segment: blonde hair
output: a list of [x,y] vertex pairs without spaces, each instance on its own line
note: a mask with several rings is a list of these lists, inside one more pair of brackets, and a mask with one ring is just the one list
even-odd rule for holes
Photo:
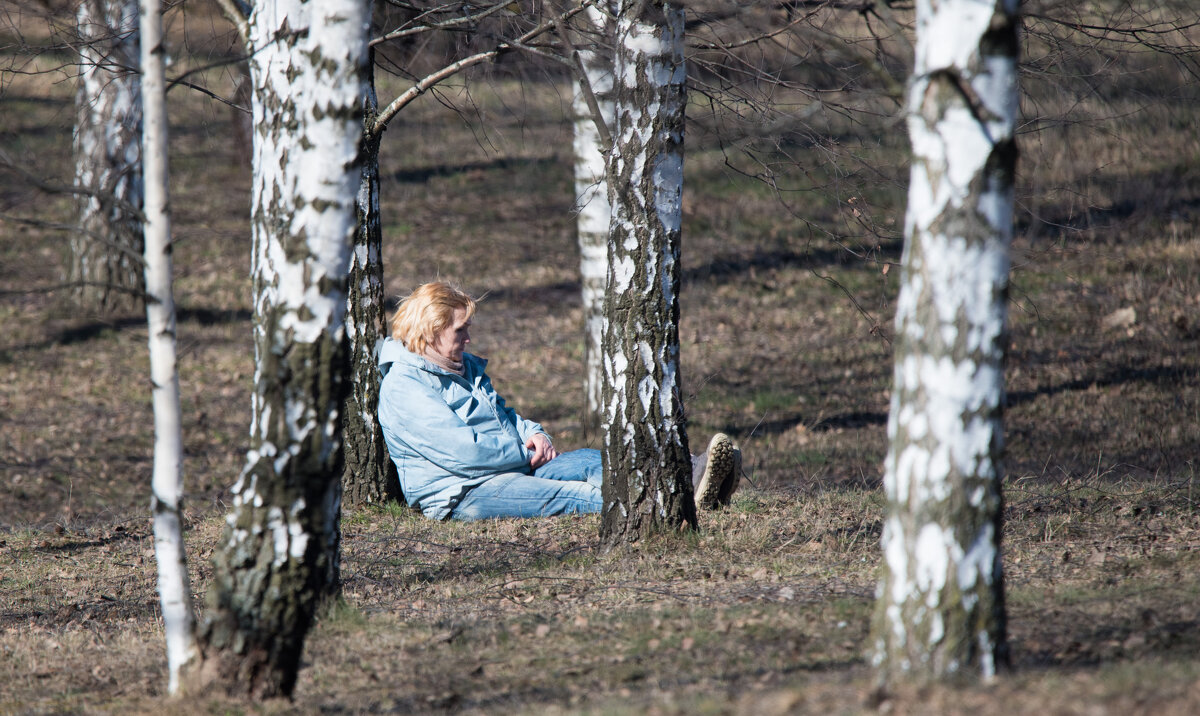
[[436,335],[452,322],[455,310],[466,309],[468,319],[475,315],[476,301],[456,287],[446,282],[437,281],[421,285],[409,296],[401,301],[390,322],[392,338],[402,342],[408,350],[419,355],[424,354],[435,339]]

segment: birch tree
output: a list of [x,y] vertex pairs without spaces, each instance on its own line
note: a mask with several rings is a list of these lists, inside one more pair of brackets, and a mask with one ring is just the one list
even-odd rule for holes
[[146,305],[155,436],[151,507],[153,516],[158,585],[166,639],[170,694],[177,692],[181,670],[197,655],[194,631],[195,620],[182,531],[183,457],[178,373],[176,357],[176,318],[173,298],[170,218],[168,211],[168,134],[161,9],[159,0],[142,0],[140,20],[143,118],[142,161],[145,184],[145,220],[144,225]]
[[612,13],[591,6],[583,15],[584,41],[578,48],[569,47],[576,65],[575,89],[572,100],[575,204],[577,212],[577,236],[580,252],[581,293],[585,325],[585,400],[582,421],[586,434],[598,430],[601,424],[603,381],[602,375],[604,294],[607,275],[608,244],[611,212],[605,175],[607,154],[611,147],[610,128],[614,119],[613,86]]
[[354,504],[379,504],[401,497],[396,469],[387,452],[377,414],[379,383],[377,364],[379,346],[386,332],[386,320],[382,255],[382,220],[380,207],[379,153],[383,132],[373,125],[379,112],[372,60],[368,62],[366,89],[362,102],[363,161],[357,198],[357,225],[351,266],[347,310],[347,327],[350,355],[350,386],[344,409],[345,468],[343,474],[343,487],[347,502]]
[[683,62],[684,12],[680,7],[660,2],[621,1],[616,23],[613,149],[607,163],[608,192],[613,211],[610,230],[604,313],[604,405],[605,411],[603,507],[600,538],[609,546],[636,541],[654,531],[697,525],[691,482],[691,464],[680,385],[678,321],[679,307],[682,176],[686,71]]
[[138,0],[84,0],[78,5],[77,20],[79,56],[74,139],[75,184],[82,189],[76,204],[78,230],[70,236],[67,280],[73,287],[75,300],[85,307],[105,311],[140,306],[144,283],[142,259],[142,229],[139,216],[142,206],[141,143],[141,82],[136,70],[139,61]]
[[337,585],[342,463],[340,412],[345,398],[347,281],[356,226],[356,197],[361,180],[362,101],[364,96],[370,4],[364,0],[329,0],[320,4],[295,0],[256,3],[242,24],[250,55],[254,141],[252,195],[255,373],[250,449],[242,475],[232,489],[232,508],[213,556],[213,578],[199,640],[202,657],[195,674],[200,683],[217,683],[230,692],[262,697],[292,693],[304,641],[318,605]]
[[1001,553],[1001,454],[1008,281],[1016,152],[1014,131],[1017,108],[1017,0],[917,0],[915,64],[908,91],[907,121],[913,151],[901,283],[896,315],[895,364],[884,480],[888,504],[882,537],[883,555],[872,636],[872,661],[880,681],[992,677],[1007,655]]

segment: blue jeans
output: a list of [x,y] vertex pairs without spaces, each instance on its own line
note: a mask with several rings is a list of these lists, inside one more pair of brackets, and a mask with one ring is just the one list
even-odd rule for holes
[[581,449],[560,454],[553,460],[540,467],[531,475],[508,473],[498,475],[469,490],[452,510],[451,519],[466,521],[494,518],[516,517],[521,518],[599,512],[602,506],[601,488],[602,476],[601,453],[594,449]]

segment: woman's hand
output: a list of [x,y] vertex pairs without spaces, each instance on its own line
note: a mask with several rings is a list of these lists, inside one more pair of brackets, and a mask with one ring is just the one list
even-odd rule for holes
[[548,436],[542,432],[534,435],[526,442],[525,447],[533,452],[530,460],[531,468],[536,469],[554,459],[558,454]]

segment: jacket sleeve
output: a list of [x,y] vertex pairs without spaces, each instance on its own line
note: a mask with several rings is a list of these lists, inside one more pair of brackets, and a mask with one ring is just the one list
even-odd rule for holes
[[503,419],[516,430],[521,437],[522,445],[534,435],[541,433],[548,434],[541,424],[526,419],[519,415],[514,409],[507,407],[504,399],[495,390],[489,377],[485,374],[482,378],[481,387],[492,400]]
[[[516,438],[477,432],[457,415],[434,388],[408,375],[389,375],[381,389],[380,419],[405,446],[426,460],[449,473],[467,478],[484,476],[502,472],[527,472],[530,464],[529,454]],[[496,407],[506,411],[501,401]]]

